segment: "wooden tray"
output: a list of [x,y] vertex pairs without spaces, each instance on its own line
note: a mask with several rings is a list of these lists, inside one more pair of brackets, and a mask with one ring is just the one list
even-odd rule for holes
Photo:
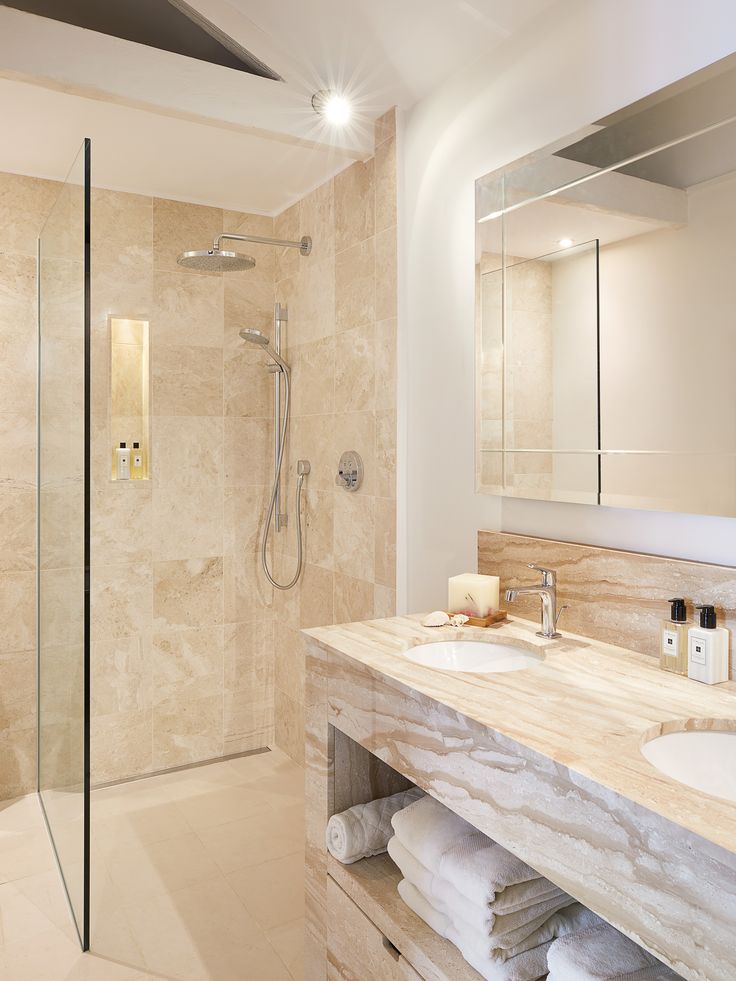
[[[507,611],[500,610],[484,618],[476,617],[470,617],[464,626],[483,627],[497,626],[507,620]],[[458,614],[447,614],[451,617]]]

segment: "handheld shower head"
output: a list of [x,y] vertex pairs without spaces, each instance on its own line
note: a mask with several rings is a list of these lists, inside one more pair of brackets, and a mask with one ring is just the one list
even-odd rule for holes
[[284,374],[289,374],[289,366],[271,345],[268,337],[262,332],[254,328],[242,328],[239,332],[239,336],[244,340],[248,342],[264,348],[268,354],[279,367]]
[[177,263],[186,268],[204,272],[218,272],[241,271],[252,269],[256,264],[255,259],[247,255],[214,247],[206,250],[187,251],[180,254],[177,259]]

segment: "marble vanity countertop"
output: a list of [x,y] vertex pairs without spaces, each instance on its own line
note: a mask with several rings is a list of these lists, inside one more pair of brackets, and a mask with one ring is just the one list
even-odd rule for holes
[[[654,658],[569,633],[551,642],[536,636],[537,624],[514,618],[496,628],[425,628],[420,615],[315,628],[303,631],[328,651],[344,655],[491,730],[648,809],[736,854],[736,804],[693,790],[660,773],[647,762],[639,750],[643,740],[689,720],[729,720],[736,729],[736,681],[710,687],[660,670]],[[420,643],[458,638],[516,644],[544,653],[544,662],[531,669],[483,676],[435,669],[418,665],[401,656],[402,652]]]

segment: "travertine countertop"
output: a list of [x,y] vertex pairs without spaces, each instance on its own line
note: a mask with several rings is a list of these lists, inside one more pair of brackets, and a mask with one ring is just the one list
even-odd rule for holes
[[[639,753],[643,737],[657,733],[659,726],[691,720],[729,720],[736,728],[736,682],[711,687],[661,671],[653,658],[566,632],[560,640],[549,641],[536,637],[537,624],[514,618],[497,628],[424,628],[419,615],[309,629],[305,632],[327,649],[345,655],[514,741],[723,847],[736,853],[736,804],[692,790],[659,773]],[[544,653],[544,661],[531,669],[483,676],[434,669],[418,665],[400,655],[415,644],[459,638],[520,644]]]

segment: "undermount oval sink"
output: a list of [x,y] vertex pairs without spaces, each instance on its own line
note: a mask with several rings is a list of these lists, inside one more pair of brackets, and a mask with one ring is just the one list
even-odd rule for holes
[[642,744],[641,751],[646,759],[659,771],[679,782],[696,790],[727,800],[736,802],[736,723],[722,723],[714,722],[711,728],[697,728],[665,732]]
[[420,644],[404,652],[404,656],[412,662],[433,668],[451,671],[479,674],[486,674],[515,671],[530,668],[542,663],[544,656],[522,648],[500,643],[465,640],[450,640]]

